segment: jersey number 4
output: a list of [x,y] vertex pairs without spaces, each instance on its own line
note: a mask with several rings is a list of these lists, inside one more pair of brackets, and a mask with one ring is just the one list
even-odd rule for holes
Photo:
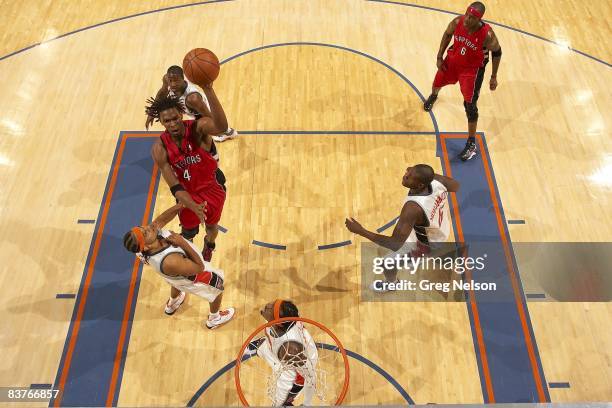
[[191,179],[188,169],[185,169],[184,171],[183,178],[188,181],[190,181],[190,177]]

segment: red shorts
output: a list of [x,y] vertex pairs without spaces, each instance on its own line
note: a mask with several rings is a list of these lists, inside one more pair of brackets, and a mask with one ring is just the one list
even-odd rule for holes
[[449,63],[448,58],[443,61],[443,65],[446,69],[444,71],[439,69],[435,77],[433,84],[434,87],[438,88],[459,82],[461,92],[466,103],[471,103],[475,93],[477,94],[479,90],[476,89],[476,80],[479,69],[479,67],[462,67],[455,64]]
[[[222,212],[226,196],[225,191],[219,186],[216,185],[211,188],[197,192],[189,192],[190,196],[196,203],[200,204],[206,201],[206,225],[214,225],[219,222]],[[194,212],[186,208],[179,213],[179,218],[181,226],[186,229],[194,229],[200,224],[200,220]]]

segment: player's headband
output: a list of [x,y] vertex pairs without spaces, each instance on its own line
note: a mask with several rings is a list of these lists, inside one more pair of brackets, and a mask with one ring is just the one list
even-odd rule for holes
[[142,252],[144,250],[145,242],[144,236],[140,228],[139,227],[135,227],[131,229],[131,231],[135,237],[138,243],[138,252]]
[[273,314],[274,320],[277,320],[281,318],[280,315],[280,309],[282,305],[285,302],[281,299],[276,299],[273,306]]
[[483,17],[483,13],[482,13],[477,9],[474,7],[470,6],[469,8],[468,6],[468,13],[480,19]]

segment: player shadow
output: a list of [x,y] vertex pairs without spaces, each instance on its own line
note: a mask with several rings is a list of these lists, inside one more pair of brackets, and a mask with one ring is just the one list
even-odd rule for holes
[[[58,204],[64,207],[81,206],[84,204],[84,200],[90,203],[99,205],[101,201],[99,197],[83,195],[83,192],[91,189],[92,180],[105,180],[108,174],[108,171],[99,171],[95,172],[90,172],[82,175],[71,182],[68,186],[68,190],[61,193],[58,200]],[[80,214],[94,219],[97,214],[97,210],[95,214]]]
[[[337,92],[331,95],[332,100],[368,101],[368,115],[352,115],[349,119],[333,124],[329,130],[352,130],[407,131],[423,131],[432,128],[431,120],[423,110],[421,100],[415,95],[407,101],[406,98],[394,98],[375,93],[351,93]],[[328,109],[329,99],[315,99],[309,101],[307,105],[310,110],[323,113]],[[381,121],[385,123],[384,129],[379,125]],[[395,107],[403,107],[398,111]],[[375,118],[366,120],[366,117]],[[394,112],[391,116],[388,112]]]

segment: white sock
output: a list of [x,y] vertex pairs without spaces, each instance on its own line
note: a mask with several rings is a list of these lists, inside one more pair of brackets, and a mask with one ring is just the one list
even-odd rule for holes
[[213,320],[219,317],[219,313],[217,312],[215,313],[210,313],[209,316],[209,320]]

